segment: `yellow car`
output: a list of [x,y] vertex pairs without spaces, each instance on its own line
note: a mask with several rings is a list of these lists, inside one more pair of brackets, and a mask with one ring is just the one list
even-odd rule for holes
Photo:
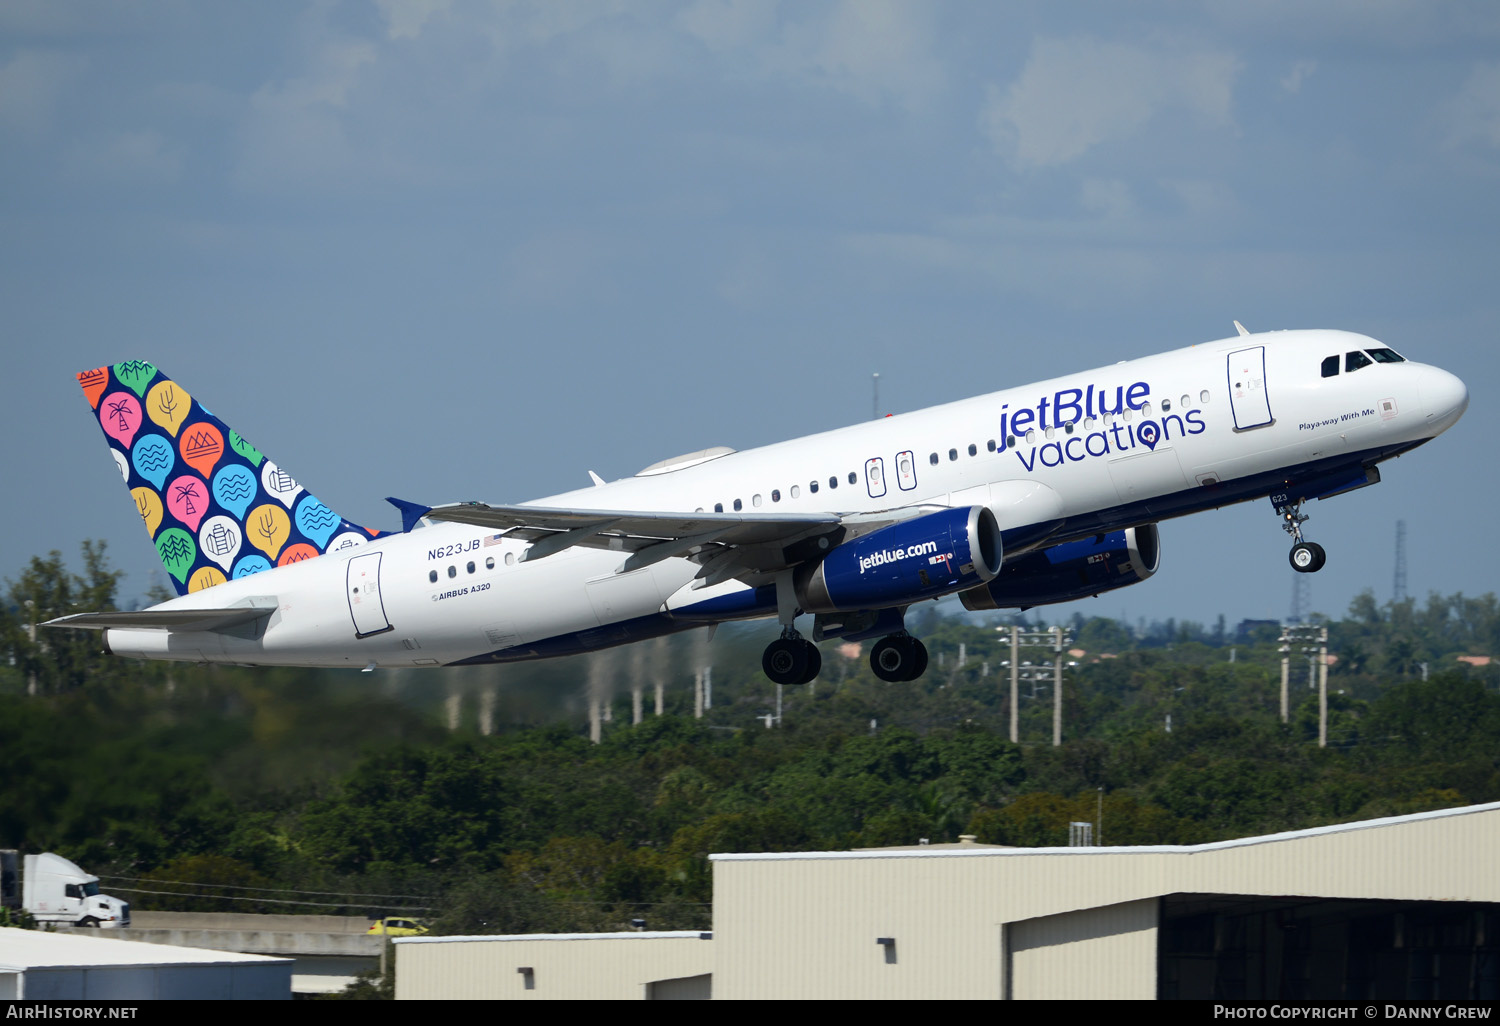
[[402,917],[387,917],[374,922],[367,932],[368,935],[403,936],[416,936],[428,933],[428,928],[416,920]]

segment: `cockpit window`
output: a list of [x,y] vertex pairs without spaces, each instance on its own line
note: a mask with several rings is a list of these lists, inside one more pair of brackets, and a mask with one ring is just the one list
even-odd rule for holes
[[1366,351],[1377,363],[1392,363],[1405,362],[1404,358],[1389,348],[1374,348]]
[[1339,369],[1340,357],[1336,354],[1323,360],[1321,366],[1321,375],[1325,378],[1338,375]]
[[1363,353],[1359,351],[1352,351],[1345,354],[1345,371],[1350,372],[1355,371],[1364,367],[1371,365],[1372,361]]

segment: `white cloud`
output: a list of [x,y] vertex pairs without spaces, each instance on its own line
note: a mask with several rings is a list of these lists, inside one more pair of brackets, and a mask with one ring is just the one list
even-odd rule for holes
[[315,51],[302,75],[263,86],[252,96],[242,134],[243,158],[236,175],[242,185],[254,187],[277,181],[309,177],[334,178],[355,170],[358,162],[347,138],[344,117],[360,78],[361,69],[375,60],[376,47],[368,41],[346,39],[329,41]]
[[1318,66],[1316,61],[1308,60],[1299,60],[1292,68],[1280,81],[1280,85],[1288,94],[1295,94],[1299,92],[1305,80],[1310,77],[1316,71]]
[[1167,111],[1184,111],[1212,125],[1232,126],[1231,106],[1234,81],[1244,65],[1228,52],[1109,42],[1088,38],[1054,39],[1038,39],[1018,80],[1004,91],[992,85],[982,117],[983,128],[997,149],[1022,166],[1040,167],[1068,163],[1101,143],[1134,135],[1156,116]]
[[777,6],[773,0],[698,0],[680,11],[675,20],[677,26],[713,50],[720,51],[763,43],[773,35],[776,25]]
[[182,172],[183,147],[171,143],[155,131],[134,132],[116,132],[99,139],[76,142],[69,150],[65,159],[65,170],[77,179],[164,184],[178,180]]
[[435,15],[448,9],[450,0],[374,0],[375,5],[386,21],[388,37],[392,39],[414,39],[418,37],[427,21]]
[[1492,148],[1500,148],[1500,63],[1480,63],[1473,68],[1460,91],[1444,105],[1442,116],[1448,127],[1447,144],[1455,147],[1477,143]]
[[831,4],[801,4],[781,6],[765,0],[699,0],[680,11],[673,24],[717,54],[738,56],[760,79],[833,89],[873,106],[888,104],[907,109],[919,108],[943,87],[946,77],[942,61],[934,53],[934,34],[927,7],[895,0],[839,0]]
[[1136,215],[1136,206],[1129,184],[1116,179],[1087,179],[1081,183],[1080,204],[1085,209],[1108,219],[1123,219]]
[[793,55],[812,76],[871,105],[889,101],[908,108],[919,106],[941,87],[944,77],[942,66],[932,51],[933,38],[925,7],[896,0],[841,0],[824,20],[803,27],[803,31],[790,33]]

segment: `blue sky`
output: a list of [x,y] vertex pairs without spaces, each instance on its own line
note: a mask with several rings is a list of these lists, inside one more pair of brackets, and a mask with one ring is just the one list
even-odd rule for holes
[[[1500,201],[1500,6],[1488,2],[1028,3],[718,0],[536,3],[409,0],[234,4],[4,0],[0,12],[0,300],[13,396],[0,413],[8,488],[0,576],[14,576],[31,555],[106,538],[131,596],[143,592],[156,560],[72,374],[126,358],[151,359],[344,516],[377,527],[399,523],[381,497],[518,501],[625,475],[666,456],[719,443],[745,448],[868,418],[871,372],[880,372],[882,410],[901,411],[1231,334],[1233,317],[1252,328],[1337,327],[1360,331],[1465,378],[1474,401],[1460,425],[1423,450],[1386,466],[1384,485],[1313,506],[1308,535],[1330,551],[1312,586],[1312,607],[1338,616],[1362,588],[1390,597],[1396,520],[1407,521],[1411,593],[1495,591],[1500,561],[1492,537],[1494,406]],[[1284,616],[1292,593],[1285,539],[1267,502],[1163,524],[1164,568],[1154,581],[1078,606],[1087,614],[1203,619]]]

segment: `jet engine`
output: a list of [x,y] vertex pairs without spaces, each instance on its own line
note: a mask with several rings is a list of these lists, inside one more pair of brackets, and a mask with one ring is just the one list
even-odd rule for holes
[[1143,581],[1153,575],[1159,567],[1159,535],[1156,525],[1151,524],[1067,542],[1027,554],[1013,562],[1007,562],[999,574],[984,586],[964,591],[960,597],[965,608],[971,611],[1011,608],[1024,608],[1085,598]]
[[799,574],[796,581],[799,606],[806,612],[819,613],[887,608],[941,596],[985,585],[1001,571],[1003,549],[1001,534],[993,512],[983,505],[947,509],[905,520],[836,546],[822,561]]

